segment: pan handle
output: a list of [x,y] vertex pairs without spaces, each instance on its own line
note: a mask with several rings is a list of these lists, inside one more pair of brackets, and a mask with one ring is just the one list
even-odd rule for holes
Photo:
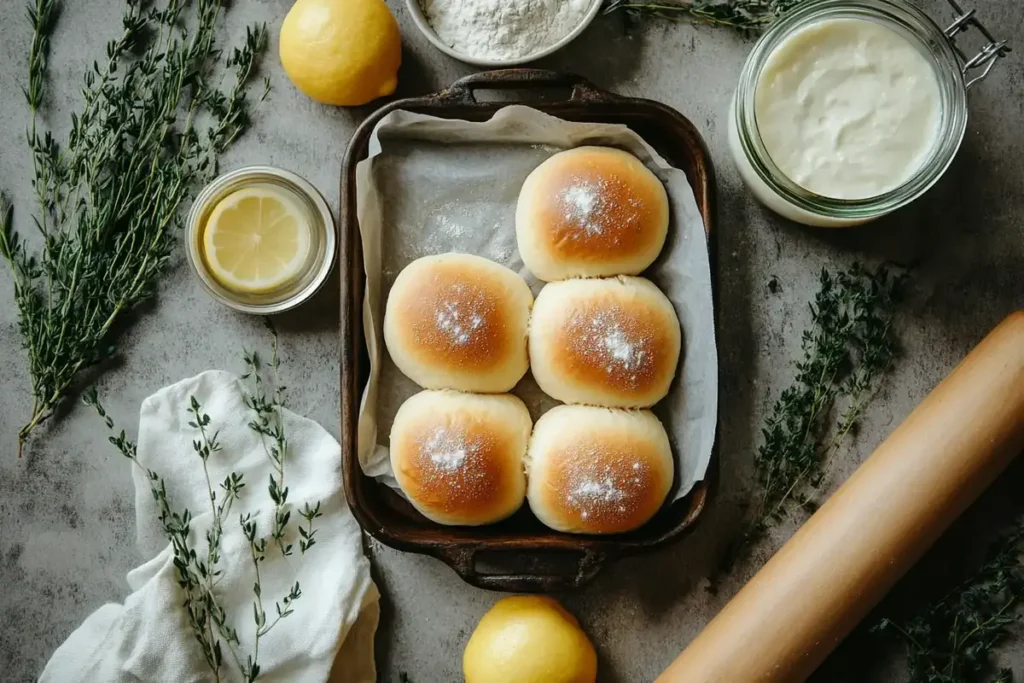
[[557,553],[562,552],[579,554],[574,573],[528,574],[512,573],[508,574],[494,573],[480,573],[477,569],[477,555],[482,548],[458,546],[434,548],[431,554],[452,567],[464,581],[476,587],[496,591],[522,593],[548,593],[565,591],[581,587],[593,579],[611,558],[607,553],[591,549],[576,551],[544,551]]
[[568,101],[584,102],[607,101],[617,99],[614,95],[597,87],[585,78],[575,74],[528,68],[516,68],[489,71],[472,74],[455,81],[450,87],[440,93],[438,99],[446,103],[470,105],[479,103],[473,91],[481,89],[514,90],[528,91],[538,87],[552,88],[561,87],[572,89]]

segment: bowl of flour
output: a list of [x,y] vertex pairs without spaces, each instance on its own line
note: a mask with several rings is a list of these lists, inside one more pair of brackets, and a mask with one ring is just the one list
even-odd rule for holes
[[507,67],[526,63],[553,53],[573,40],[587,27],[600,11],[603,0],[406,0],[414,22],[432,44],[443,52],[463,62],[484,67]]

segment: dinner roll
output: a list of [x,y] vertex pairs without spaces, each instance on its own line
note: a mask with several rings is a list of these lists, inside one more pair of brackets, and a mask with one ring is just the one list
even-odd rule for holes
[[528,368],[526,341],[533,296],[526,282],[515,272],[480,256],[450,253],[417,259],[400,272],[391,289],[387,302],[384,323],[385,342],[392,359],[403,373],[422,387],[434,389],[444,388],[487,393],[504,393],[516,385]]
[[525,494],[524,458],[532,426],[530,415],[522,401],[511,395],[478,395],[449,391],[428,391],[413,396],[400,407],[393,422],[390,439],[390,459],[397,481],[413,506],[429,519],[445,525],[479,525],[497,522],[511,515],[521,507]]
[[535,379],[545,393],[563,402],[612,407],[648,407],[665,397],[676,372],[681,346],[681,333],[678,319],[670,301],[652,282],[638,276],[621,278],[574,280],[548,284],[541,291],[535,303],[530,332],[530,359]]
[[541,280],[554,281],[577,277],[593,277],[640,273],[657,258],[665,242],[669,220],[668,196],[662,182],[633,155],[615,148],[587,146],[561,152],[547,159],[528,176],[519,195],[516,216],[518,249],[527,268]]
[[560,531],[590,534],[620,533],[635,529],[647,522],[663,504],[673,482],[674,464],[667,434],[660,421],[650,411],[631,411],[583,406],[557,406],[537,420],[530,442],[527,458],[529,506],[534,513],[545,525]]

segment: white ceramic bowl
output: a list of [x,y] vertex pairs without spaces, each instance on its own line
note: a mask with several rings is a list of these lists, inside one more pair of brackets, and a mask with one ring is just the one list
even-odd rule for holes
[[438,49],[448,55],[460,61],[477,66],[493,68],[511,67],[531,62],[553,53],[568,44],[584,31],[599,13],[602,5],[602,0],[592,0],[590,7],[580,23],[569,33],[553,45],[526,56],[508,60],[472,57],[457,51],[442,41],[437,35],[427,20],[420,5],[418,0],[407,0],[407,5],[414,22],[427,39]]

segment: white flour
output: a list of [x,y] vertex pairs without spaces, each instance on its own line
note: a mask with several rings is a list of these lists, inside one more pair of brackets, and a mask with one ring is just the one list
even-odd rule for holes
[[490,59],[511,59],[529,56],[558,42],[579,25],[592,5],[594,0],[419,0],[425,16],[439,38],[457,51],[470,57]]

